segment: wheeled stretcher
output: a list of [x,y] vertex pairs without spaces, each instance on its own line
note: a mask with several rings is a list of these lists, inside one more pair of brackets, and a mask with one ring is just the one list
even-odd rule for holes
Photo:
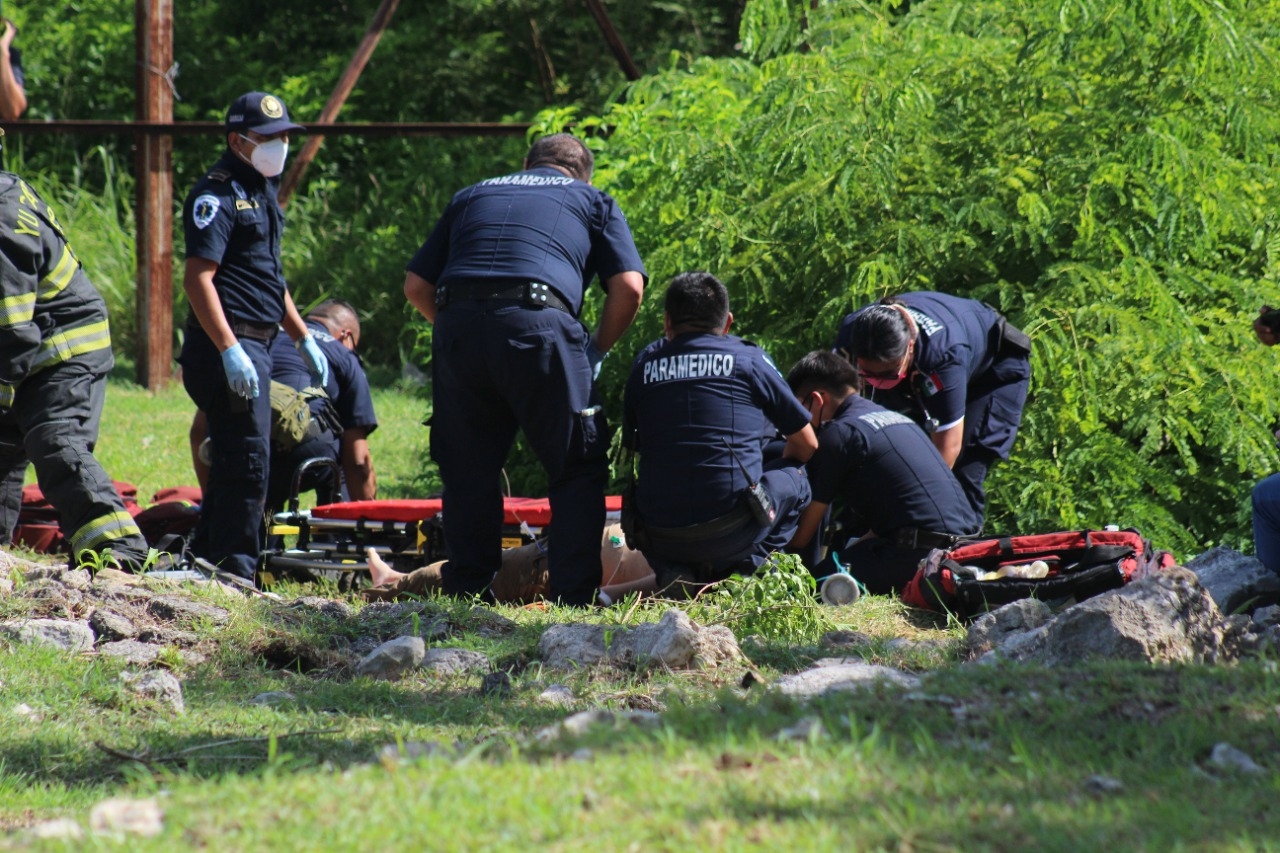
[[[264,551],[262,581],[268,585],[281,576],[308,579],[334,576],[341,586],[352,586],[367,569],[365,551],[371,547],[393,568],[404,573],[446,557],[441,522],[442,502],[441,498],[357,501],[324,505],[301,511],[295,506],[274,516],[269,531],[271,541],[290,543]],[[551,507],[547,498],[505,497],[502,548],[516,548],[536,540],[551,523]],[[606,496],[606,522],[616,522],[620,519],[621,497]]]

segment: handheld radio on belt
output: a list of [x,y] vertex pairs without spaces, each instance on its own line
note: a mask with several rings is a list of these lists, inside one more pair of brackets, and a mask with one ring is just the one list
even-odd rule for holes
[[744,500],[755,519],[761,527],[771,526],[776,518],[776,508],[768,492],[760,482],[752,482],[750,474],[738,457],[727,438],[721,438],[735,462],[742,471],[749,485]]

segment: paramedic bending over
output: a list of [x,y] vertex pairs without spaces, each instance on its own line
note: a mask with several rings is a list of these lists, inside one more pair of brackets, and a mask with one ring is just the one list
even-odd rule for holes
[[[601,359],[632,323],[641,300],[646,274],[625,219],[611,196],[591,186],[594,158],[584,143],[567,133],[538,138],[526,155],[523,171],[486,180],[458,192],[407,268],[404,291],[409,302],[434,326],[432,338],[433,406],[431,453],[443,480],[443,523],[448,560],[441,573],[446,594],[492,596],[489,587],[501,565],[502,469],[518,428],[522,430],[546,471],[554,526],[549,541],[549,595],[568,605],[591,605],[601,578],[599,543],[604,522],[609,432],[593,382]],[[579,319],[589,284],[598,276],[606,292],[597,329],[591,333]]]
[[984,479],[995,460],[1008,458],[1018,431],[1030,379],[1030,340],[993,309],[977,301],[934,292],[914,292],[886,298],[847,316],[840,327],[835,348],[855,365],[865,384],[864,393],[876,403],[914,419],[931,437],[946,463],[953,469],[980,523],[985,515]]

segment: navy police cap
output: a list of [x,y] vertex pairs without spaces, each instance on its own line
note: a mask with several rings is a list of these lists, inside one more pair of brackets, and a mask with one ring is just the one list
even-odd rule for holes
[[241,96],[234,101],[227,113],[225,127],[228,132],[252,131],[264,135],[272,135],[291,130],[303,130],[302,126],[291,122],[283,102],[273,95],[261,92],[251,92]]

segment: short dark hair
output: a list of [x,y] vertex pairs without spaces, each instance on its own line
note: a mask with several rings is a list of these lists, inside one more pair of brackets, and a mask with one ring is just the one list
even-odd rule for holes
[[331,298],[322,301],[313,307],[307,314],[307,318],[324,321],[326,326],[332,325],[348,329],[358,336],[360,331],[359,315],[353,305],[345,300],[337,298]]
[[674,330],[719,332],[723,329],[729,314],[729,302],[727,289],[715,276],[705,272],[687,272],[676,275],[667,286],[664,309]]
[[855,317],[850,330],[853,344],[850,356],[854,359],[865,359],[871,361],[891,361],[903,358],[911,339],[911,329],[903,312],[897,306],[903,304],[895,297],[885,297],[878,303],[860,311]]
[[568,133],[557,133],[541,137],[532,144],[525,159],[526,167],[530,169],[542,166],[558,166],[568,171],[572,177],[589,182],[593,176],[594,160],[593,154],[583,141]]
[[807,394],[815,390],[822,390],[832,394],[841,395],[851,389],[857,391],[860,387],[860,376],[852,364],[835,353],[827,350],[815,350],[802,357],[787,374],[787,382],[793,393],[797,395]]

